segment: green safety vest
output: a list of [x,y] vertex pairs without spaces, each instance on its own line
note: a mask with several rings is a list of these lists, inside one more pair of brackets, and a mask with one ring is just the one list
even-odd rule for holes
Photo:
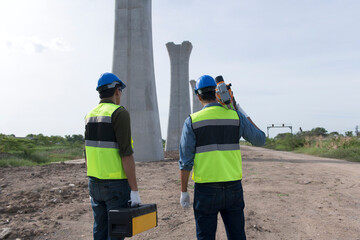
[[233,110],[228,110],[221,106],[211,106],[190,115],[192,123],[192,127],[196,137],[196,148],[194,162],[194,166],[192,178],[197,183],[222,182],[234,181],[242,179],[242,162],[239,141],[240,138],[239,133],[240,121],[237,112]]
[[87,162],[87,175],[101,179],[128,179],[123,168],[115,133],[112,124],[112,119],[111,117],[115,110],[122,106],[111,103],[101,103],[91,111],[85,118],[86,125],[85,138],[85,147]]

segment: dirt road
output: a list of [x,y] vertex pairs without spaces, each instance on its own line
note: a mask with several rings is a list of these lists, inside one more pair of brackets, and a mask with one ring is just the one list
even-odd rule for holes
[[[282,239],[286,240],[301,239],[325,239],[360,240],[360,164],[343,161],[244,146],[241,146],[243,157],[243,183],[246,206],[245,210],[247,239]],[[92,239],[92,214],[87,189],[86,169],[84,164],[65,163],[43,166],[0,169],[0,239],[42,239],[69,240]],[[156,203],[158,207],[158,227],[137,235],[131,239],[158,239],[162,240],[195,239],[195,226],[192,210],[184,211],[179,204],[180,186],[177,159],[171,159],[159,162],[136,163],[141,198],[144,203]],[[218,222],[217,240],[226,239],[223,223]],[[190,193],[194,192],[191,186]]]

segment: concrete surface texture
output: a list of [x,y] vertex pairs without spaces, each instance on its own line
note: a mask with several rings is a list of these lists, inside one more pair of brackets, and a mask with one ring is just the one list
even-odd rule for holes
[[202,109],[203,107],[197,96],[194,91],[195,85],[196,85],[196,81],[194,80],[190,80],[190,83],[192,91],[191,90],[192,94],[192,113],[194,113]]
[[134,142],[134,153],[135,161],[151,161],[162,160],[164,157],[161,134],[158,108],[155,81],[153,54],[152,31],[151,8],[151,0],[116,0],[115,7],[115,29],[114,42],[113,65],[113,71],[127,86],[124,90],[121,100],[121,104],[129,111],[131,119],[131,125],[132,135]]
[[182,128],[185,120],[190,113],[190,106],[189,83],[189,62],[190,54],[192,49],[192,45],[189,41],[185,41],[180,44],[175,44],[172,42],[167,43],[166,46],[169,54],[171,65],[171,75],[170,94],[169,117],[168,124],[166,145],[165,150],[170,151],[178,150],[181,134]]

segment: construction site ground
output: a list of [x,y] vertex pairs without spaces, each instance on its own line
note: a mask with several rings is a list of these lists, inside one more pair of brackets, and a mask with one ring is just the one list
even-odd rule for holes
[[[324,239],[360,240],[360,164],[344,161],[245,146],[241,146],[243,158],[243,183],[245,202],[246,233],[248,239],[320,240]],[[71,240],[92,239],[92,229],[93,219],[87,187],[86,168],[82,160],[31,167],[0,168],[0,239],[44,239]],[[156,203],[158,208],[158,227],[136,235],[131,239],[158,239],[162,240],[195,239],[195,224],[192,210],[183,210],[179,204],[180,186],[177,154],[168,154],[166,160],[154,162],[136,162],[136,168],[140,195],[143,203]],[[217,240],[227,239],[221,217],[218,218]],[[192,199],[194,182],[190,181],[189,191]]]

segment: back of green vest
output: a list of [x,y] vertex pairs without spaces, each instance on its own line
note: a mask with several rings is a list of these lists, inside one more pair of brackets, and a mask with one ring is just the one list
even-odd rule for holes
[[193,179],[196,183],[223,182],[242,180],[242,164],[239,141],[240,139],[239,133],[240,121],[236,111],[226,109],[221,106],[212,106],[190,115],[192,121],[192,125],[196,138],[196,150],[194,162]]
[[87,175],[101,179],[125,179],[127,178],[123,168],[121,158],[119,154],[118,146],[115,133],[112,124],[112,119],[111,117],[115,110],[119,108],[120,106],[110,103],[101,103],[91,111],[85,118],[85,147],[87,162]]

